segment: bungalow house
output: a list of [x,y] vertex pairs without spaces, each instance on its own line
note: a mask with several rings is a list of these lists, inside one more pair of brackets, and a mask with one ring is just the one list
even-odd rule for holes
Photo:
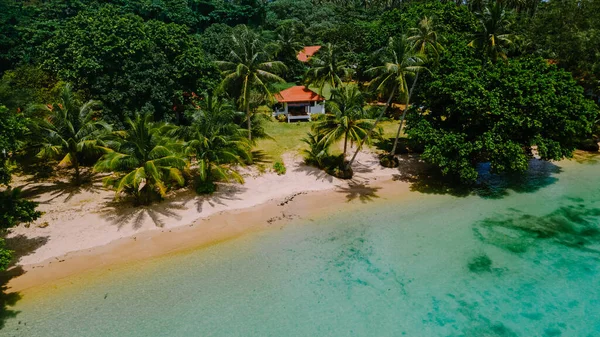
[[280,103],[280,107],[275,107],[274,116],[285,115],[288,122],[295,120],[310,120],[312,114],[325,114],[325,98],[321,96],[304,86],[293,86],[293,87],[286,89],[275,95],[276,100]]
[[322,46],[306,46],[305,48],[298,53],[297,58],[299,61],[304,62],[306,63],[314,54],[318,52],[321,47]]

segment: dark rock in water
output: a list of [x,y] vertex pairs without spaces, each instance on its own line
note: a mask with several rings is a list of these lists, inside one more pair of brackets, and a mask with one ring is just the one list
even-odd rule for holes
[[471,272],[479,273],[484,272],[490,272],[491,270],[492,260],[485,254],[478,256],[470,260],[468,264],[468,267]]
[[588,139],[583,141],[578,145],[578,149],[591,152],[598,152],[600,149],[598,142],[592,139]]

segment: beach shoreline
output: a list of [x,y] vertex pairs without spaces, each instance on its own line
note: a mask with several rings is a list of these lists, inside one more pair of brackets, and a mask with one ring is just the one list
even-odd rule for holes
[[[246,185],[225,185],[212,197],[196,197],[189,192],[185,192],[161,203],[147,207],[115,206],[106,197],[113,197],[110,191],[81,191],[73,196],[67,196],[66,202],[60,203],[62,196],[45,201],[49,193],[42,193],[38,198],[46,214],[35,224],[27,228],[19,226],[10,233],[8,240],[15,240],[27,249],[19,253],[17,265],[6,273],[10,279],[6,286],[9,291],[21,291],[92,270],[117,266],[212,245],[257,231],[280,227],[295,219],[305,219],[334,211],[351,203],[361,203],[374,198],[396,198],[409,192],[409,183],[392,180],[399,170],[381,168],[374,153],[363,153],[356,164],[358,171],[354,179],[347,181],[336,179],[319,170],[303,165],[298,157],[286,156],[285,161],[288,172],[281,176],[271,173],[256,175],[247,172]],[[90,194],[101,202],[94,204],[89,198]],[[51,222],[47,227],[40,228],[39,224]],[[27,242],[33,242],[32,247],[27,247]]]

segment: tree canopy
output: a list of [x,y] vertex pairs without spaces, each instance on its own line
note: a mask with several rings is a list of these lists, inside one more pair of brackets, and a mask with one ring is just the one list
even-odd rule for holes
[[564,157],[570,157],[582,135],[589,135],[595,118],[598,112],[593,102],[584,98],[582,88],[578,86],[570,74],[540,58],[532,57],[521,58],[507,63],[499,63],[494,67],[480,67],[474,59],[466,59],[467,51],[459,56],[446,54],[438,71],[431,78],[421,94],[421,105],[418,112],[410,114],[407,132],[412,139],[423,144],[425,148],[422,158],[440,167],[444,174],[454,175],[466,182],[474,181],[478,176],[476,168],[478,163],[489,162],[493,172],[521,172],[527,169],[531,149],[535,147],[540,157],[546,160],[558,160]]

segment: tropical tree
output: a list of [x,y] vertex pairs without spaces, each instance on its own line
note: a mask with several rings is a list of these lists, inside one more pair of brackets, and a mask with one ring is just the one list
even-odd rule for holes
[[233,165],[242,165],[251,159],[250,142],[244,137],[243,132],[235,122],[236,111],[232,105],[228,102],[213,95],[205,94],[198,108],[191,115],[192,122],[190,126],[181,127],[178,133],[186,142],[184,151],[191,159],[192,164],[197,167],[199,180],[196,188],[197,192],[212,192],[215,188],[214,182],[219,180],[243,182],[243,178]]
[[296,58],[297,53],[303,49],[304,45],[299,38],[298,30],[294,24],[287,24],[281,26],[277,28],[276,32],[277,34],[275,44],[276,42],[276,52],[277,56],[283,59],[289,59]]
[[275,31],[276,34],[274,42],[270,44],[272,50],[273,49],[277,60],[282,62],[286,65],[287,69],[284,77],[287,82],[296,82],[303,76],[306,70],[306,65],[297,59],[298,52],[302,50],[304,46],[301,32],[303,25],[295,20],[285,20]]
[[474,36],[474,38],[468,45],[476,48],[482,51],[484,55],[488,57],[495,63],[498,58],[507,59],[506,48],[512,44],[511,35],[507,33],[510,24],[509,13],[506,9],[505,5],[501,2],[497,1],[485,7],[482,12],[476,13],[480,23],[479,31]]
[[331,144],[336,141],[342,139],[344,140],[343,153],[343,158],[346,158],[348,140],[359,142],[365,138],[368,134],[368,130],[372,127],[372,123],[365,119],[365,113],[363,107],[365,102],[362,94],[355,85],[348,85],[348,84],[332,90],[332,98],[326,102],[326,107],[329,112],[325,117],[314,125],[314,130],[322,136],[321,142],[327,144]]
[[49,105],[34,105],[29,112],[33,115],[40,113],[35,117],[35,122],[31,127],[34,140],[33,146],[38,152],[38,158],[56,158],[60,160],[58,167],[72,167],[74,171],[74,180],[76,184],[81,184],[80,164],[85,155],[98,155],[110,151],[100,139],[111,129],[109,125],[101,120],[99,111],[100,105],[99,101],[90,100],[82,104],[73,92],[71,84],[67,84],[61,92],[60,97],[60,103]]
[[324,168],[324,161],[329,155],[329,144],[323,141],[323,135],[319,133],[311,133],[309,132],[301,141],[308,145],[308,149],[304,149],[303,152],[305,156],[305,161],[307,164],[316,166],[319,168]]
[[185,182],[182,171],[188,164],[181,152],[182,144],[174,141],[165,135],[168,131],[172,131],[173,126],[161,123],[153,123],[150,115],[141,116],[137,114],[134,119],[127,119],[126,124],[130,127],[126,130],[114,132],[118,139],[115,151],[108,152],[99,160],[94,169],[99,172],[115,172],[105,180],[105,185],[115,187],[117,197],[124,193],[133,195],[138,203],[147,204],[155,200],[164,198],[171,184],[183,186]]
[[414,51],[422,55],[427,55],[429,59],[437,59],[439,56],[439,52],[444,49],[440,42],[437,32],[434,29],[434,23],[433,19],[425,16],[419,21],[418,27],[409,29],[411,34],[407,39],[414,44],[412,47]]
[[442,174],[457,178],[464,183],[474,183],[479,176],[478,163],[487,162],[491,171],[495,173],[508,172],[523,172],[527,170],[531,156],[531,148],[535,146],[541,160],[560,160],[565,157],[570,157],[581,140],[590,136],[594,122],[598,116],[598,106],[591,100],[585,98],[583,88],[577,85],[571,74],[547,63],[545,59],[529,57],[516,58],[507,63],[500,62],[493,67],[481,67],[478,61],[469,57],[469,53],[459,51],[460,46],[454,45],[455,53],[445,53],[439,67],[432,76],[432,80],[424,87],[422,106],[427,113],[410,115],[407,133],[411,139],[424,147],[421,159],[438,167]]
[[251,93],[255,91],[265,95],[270,99],[272,95],[269,89],[269,83],[285,81],[276,74],[286,69],[285,65],[279,61],[272,61],[269,54],[265,50],[263,45],[257,35],[246,26],[242,26],[236,33],[232,35],[232,47],[230,53],[230,61],[218,61],[217,64],[223,72],[224,78],[221,84],[222,88],[232,93],[238,97],[238,104],[244,111],[246,115],[248,135],[248,139],[252,140],[252,116],[250,107],[251,103]]
[[[402,35],[399,39],[390,38],[386,47],[380,51],[383,56],[383,65],[369,69],[367,72],[375,76],[370,84],[373,89],[378,92],[389,92],[390,94],[385,107],[377,118],[372,128],[368,133],[372,132],[382,117],[392,104],[393,97],[399,92],[406,97],[406,105],[401,117],[400,123],[390,155],[391,156],[395,153],[399,137],[401,133],[406,113],[410,103],[410,97],[407,76],[415,76],[420,71],[424,69],[424,57],[413,49],[409,41],[406,36]],[[349,164],[351,165],[363,145],[361,142]]]
[[344,61],[340,60],[339,50],[335,45],[328,43],[320,49],[318,53],[310,58],[309,63],[310,68],[305,75],[305,81],[309,84],[313,85],[319,88],[321,95],[325,85],[328,84],[334,89],[343,84],[343,80],[349,77],[351,70]]

